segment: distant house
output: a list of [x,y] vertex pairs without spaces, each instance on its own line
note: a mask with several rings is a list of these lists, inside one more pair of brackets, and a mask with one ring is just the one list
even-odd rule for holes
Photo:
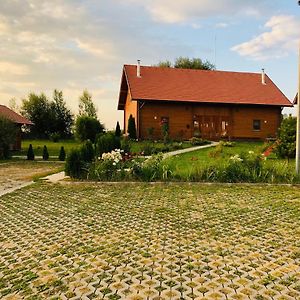
[[12,145],[11,146],[11,150],[20,150],[21,148],[21,126],[24,125],[33,125],[33,123],[29,120],[18,114],[4,105],[0,105],[0,116],[4,117],[12,121],[16,125],[17,129],[16,140],[14,144]]
[[289,107],[294,106],[265,73],[249,73],[166,68],[141,66],[137,65],[124,65],[119,96],[118,109],[124,111],[124,126],[126,131],[130,114],[135,117],[138,137],[142,139],[147,138],[150,128],[155,138],[162,138],[162,124],[168,124],[170,137],[176,139],[188,139],[194,136],[200,136],[206,139],[218,140],[222,138],[243,139],[263,139],[276,136],[281,120],[281,112],[283,107]]

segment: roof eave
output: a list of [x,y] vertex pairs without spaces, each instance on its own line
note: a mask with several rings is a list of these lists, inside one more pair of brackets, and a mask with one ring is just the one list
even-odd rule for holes
[[148,101],[154,101],[173,102],[183,102],[194,103],[213,104],[221,104],[240,105],[256,105],[271,106],[288,107],[292,107],[294,106],[293,103],[288,104],[280,103],[273,103],[275,104],[269,103],[250,103],[252,102],[247,103],[229,102],[217,102],[205,100],[190,100],[168,99],[151,99],[145,98],[139,97],[141,98],[132,98],[133,101],[139,101],[137,100]]

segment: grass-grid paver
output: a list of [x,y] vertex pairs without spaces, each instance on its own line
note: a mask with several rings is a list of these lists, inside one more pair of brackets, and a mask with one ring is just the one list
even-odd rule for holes
[[300,299],[300,190],[294,187],[266,186],[237,186],[172,184],[168,185],[132,184],[37,184],[0,198],[0,298],[7,299],[217,299]]

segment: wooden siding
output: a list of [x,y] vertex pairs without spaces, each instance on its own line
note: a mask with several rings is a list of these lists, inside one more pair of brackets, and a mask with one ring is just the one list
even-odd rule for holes
[[137,114],[137,101],[132,101],[132,99],[129,91],[128,91],[126,99],[125,107],[124,112],[124,132],[127,133],[128,125],[128,120],[131,114],[135,119],[136,125],[137,126],[138,115]]
[[[154,131],[153,135],[155,139],[162,139],[161,121],[164,116],[169,119],[169,129],[170,137],[174,139],[188,139],[195,135],[194,125],[199,123],[202,138],[217,140],[221,138],[243,139],[263,139],[276,136],[281,119],[281,107],[260,106],[230,105],[198,104],[193,103],[163,102],[156,102],[146,101],[141,105],[138,113],[140,138],[144,139],[148,137],[148,129],[152,127]],[[253,130],[253,120],[260,120],[261,128],[259,131]],[[127,112],[128,117],[131,114]]]
[[[281,109],[278,107],[246,107],[240,106],[233,109],[233,123],[232,136],[236,138],[251,138],[264,139],[268,137],[272,137],[276,136],[281,120]],[[253,120],[260,120],[261,129],[257,131],[253,129]]]

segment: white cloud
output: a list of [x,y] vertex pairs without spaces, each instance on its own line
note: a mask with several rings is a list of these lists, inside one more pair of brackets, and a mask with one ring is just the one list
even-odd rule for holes
[[243,56],[247,56],[253,59],[258,60],[263,60],[267,59],[284,57],[290,53],[297,50],[297,44],[299,39],[300,33],[300,20],[294,16],[286,15],[279,15],[277,16],[273,16],[264,26],[268,31],[261,34],[255,37],[251,40],[247,42],[235,46],[231,49]]
[[145,0],[141,1],[139,0],[125,0],[129,2],[132,2],[145,8],[150,14],[155,21],[167,23],[189,23],[193,24],[195,19],[203,19],[212,16],[229,16],[231,17],[238,14],[259,16],[265,12],[267,7],[274,5],[274,1],[270,0],[219,0],[217,1],[205,0]]
[[5,74],[7,77],[8,73],[10,75],[25,75],[29,73],[29,68],[25,65],[18,64],[6,61],[0,61],[0,73]]

